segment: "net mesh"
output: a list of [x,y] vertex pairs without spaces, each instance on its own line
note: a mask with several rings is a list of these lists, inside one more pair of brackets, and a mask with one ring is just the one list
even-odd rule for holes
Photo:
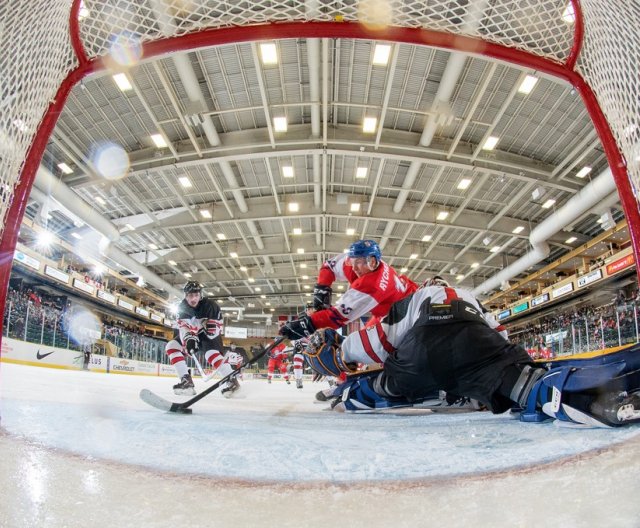
[[[419,28],[478,38],[479,47],[467,51],[481,53],[482,41],[498,44],[563,64],[569,58],[574,42],[575,26],[567,9],[568,0],[478,0],[465,2],[448,0],[305,0],[216,1],[208,0],[84,0],[79,11],[79,40],[87,58],[110,57],[126,63],[128,54],[140,54],[144,44],[158,39],[198,32],[205,29],[255,25],[270,22],[338,21],[362,23],[373,29],[389,26]],[[62,82],[79,63],[71,46],[70,27],[71,0],[18,0],[0,4],[0,42],[5,52],[0,60],[2,95],[0,103],[0,202],[3,231],[8,209],[31,143],[42,119]],[[595,93],[621,150],[629,163],[629,173],[633,188],[638,189],[640,152],[638,148],[640,75],[636,74],[640,49],[640,8],[635,0],[582,0],[586,40],[576,67]]]

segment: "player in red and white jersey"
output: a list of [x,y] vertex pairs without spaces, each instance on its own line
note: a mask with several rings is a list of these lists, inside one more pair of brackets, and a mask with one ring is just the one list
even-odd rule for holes
[[289,354],[292,350],[292,347],[287,347],[285,343],[281,342],[272,349],[269,355],[268,364],[268,383],[271,383],[273,375],[277,368],[283,376],[287,384],[290,384],[288,370],[288,362]]
[[[317,284],[314,290],[314,311],[284,325],[280,330],[280,334],[294,340],[309,336],[318,328],[338,328],[369,313],[378,318],[385,316],[393,303],[398,301],[417,290],[417,285],[404,276],[399,275],[392,267],[382,260],[380,248],[374,240],[360,240],[350,245],[349,253],[340,255],[325,262],[320,271]],[[335,306],[331,306],[332,283],[337,280],[347,280],[351,286],[337,301]]]

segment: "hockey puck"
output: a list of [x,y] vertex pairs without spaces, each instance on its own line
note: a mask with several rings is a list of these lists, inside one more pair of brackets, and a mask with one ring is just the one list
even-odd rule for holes
[[192,414],[192,409],[190,408],[179,408],[175,410],[176,413],[185,414]]

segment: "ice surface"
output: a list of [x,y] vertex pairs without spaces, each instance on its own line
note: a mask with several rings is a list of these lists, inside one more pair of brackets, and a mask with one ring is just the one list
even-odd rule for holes
[[[301,391],[283,382],[244,381],[239,396],[225,400],[217,391],[194,405],[192,415],[170,414],[150,407],[137,397],[141,388],[149,388],[169,400],[180,401],[171,391],[172,379],[141,376],[111,375],[2,364],[1,426],[13,443],[8,449],[44,448],[47,453],[74,461],[87,460],[122,469],[123,476],[131,470],[149,475],[181,476],[210,479],[214,482],[270,489],[277,495],[284,488],[333,488],[331,501],[349,493],[385,497],[384,488],[405,497],[413,487],[449,489],[453,481],[464,484],[504,480],[504,476],[534,474],[533,480],[521,476],[524,488],[565,486],[572,496],[570,507],[588,486],[590,492],[603,483],[602,468],[588,466],[604,452],[614,453],[639,446],[640,426],[617,429],[571,429],[555,427],[552,423],[526,425],[507,415],[494,416],[489,413],[410,415],[352,415],[327,411],[328,404],[314,402],[313,394],[323,386],[307,382]],[[625,507],[617,507],[622,524],[608,522],[608,526],[640,526],[638,502],[634,499]],[[582,465],[600,480],[593,483],[575,483],[576,465]],[[560,468],[568,465],[569,484],[556,477],[549,477],[543,468]],[[633,475],[635,489],[640,465],[637,456],[624,467]],[[525,520],[520,526],[529,526],[528,517],[511,513],[497,518]],[[578,522],[564,526],[591,526],[593,511]],[[407,519],[414,519],[423,505],[407,509]],[[504,495],[506,507],[515,490],[509,488]],[[165,517],[147,525],[167,526]],[[458,505],[458,514],[468,508]],[[483,519],[475,513],[469,519]],[[66,520],[60,526],[74,526]],[[617,491],[617,501],[625,496]]]

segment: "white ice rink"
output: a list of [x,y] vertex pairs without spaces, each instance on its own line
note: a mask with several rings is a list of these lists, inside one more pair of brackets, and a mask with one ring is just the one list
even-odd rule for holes
[[495,416],[485,412],[450,415],[347,415],[326,411],[327,404],[314,403],[313,394],[323,386],[307,383],[302,391],[284,383],[247,380],[237,398],[226,400],[217,391],[194,405],[194,415],[168,414],[150,407],[138,398],[140,388],[148,388],[171,400],[173,379],[92,373],[1,364],[0,527],[95,527],[272,526],[276,527],[387,526],[474,526],[640,527],[640,503],[637,499],[640,476],[640,426],[612,430],[559,428],[551,424],[523,424],[507,415]]

